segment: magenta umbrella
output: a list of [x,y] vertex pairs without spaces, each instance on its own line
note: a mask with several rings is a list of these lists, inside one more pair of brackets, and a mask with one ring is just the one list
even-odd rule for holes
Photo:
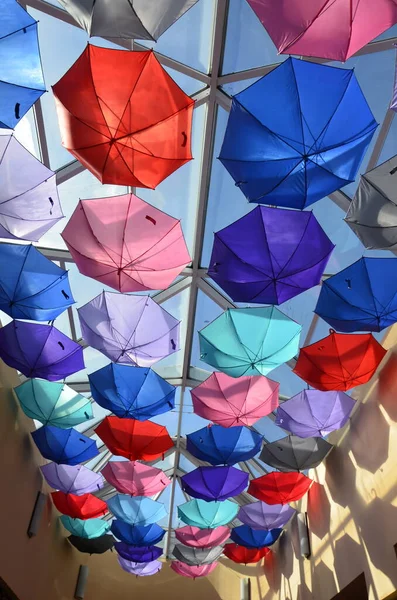
[[178,561],[171,561],[171,568],[178,574],[190,578],[195,579],[201,577],[208,576],[218,565],[218,561],[210,564],[198,565],[188,565],[182,562]]
[[214,529],[201,529],[197,527],[189,525],[182,527],[175,530],[175,535],[178,541],[187,546],[198,548],[209,548],[222,545],[230,536],[231,529],[226,526],[220,526]]
[[133,496],[152,496],[161,491],[171,483],[170,479],[166,476],[162,470],[137,461],[109,461],[106,466],[102,469],[101,473],[105,478],[107,482],[111,485],[119,492]]

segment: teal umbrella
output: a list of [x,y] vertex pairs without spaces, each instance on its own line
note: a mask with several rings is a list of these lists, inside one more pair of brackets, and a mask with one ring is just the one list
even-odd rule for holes
[[178,516],[182,521],[188,525],[195,526],[201,529],[209,528],[211,529],[228,524],[235,519],[239,510],[239,505],[229,500],[223,501],[215,501],[209,502],[199,499],[195,499],[178,506]]
[[74,535],[86,539],[93,539],[101,536],[107,533],[110,529],[111,523],[98,518],[83,520],[76,518],[72,518],[66,515],[61,515],[60,520],[65,528]]
[[92,404],[90,400],[75,391],[64,383],[52,382],[41,379],[29,379],[14,389],[16,395],[20,403],[22,409],[28,417],[35,419],[46,425],[50,425],[64,429],[68,428],[72,428],[81,423],[93,418]]
[[247,308],[229,309],[199,332],[201,360],[221,371],[231,376],[236,377],[247,375],[265,375],[282,364],[293,358],[298,352],[301,326],[273,306]]

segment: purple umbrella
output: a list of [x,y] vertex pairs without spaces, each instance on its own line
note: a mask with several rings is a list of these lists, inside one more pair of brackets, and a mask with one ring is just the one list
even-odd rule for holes
[[296,511],[287,504],[283,505],[279,504],[271,505],[258,501],[259,502],[254,502],[241,507],[237,516],[238,519],[244,524],[248,525],[254,529],[270,530],[284,527]]
[[294,297],[319,283],[334,246],[320,226],[313,213],[258,206],[248,214],[216,233],[208,272],[211,278],[236,302],[280,304]]
[[65,464],[57,464],[52,462],[40,467],[40,468],[45,479],[50,486],[55,489],[63,492],[78,495],[95,492],[102,488],[104,484],[104,479],[101,474],[94,472],[82,465],[78,465],[74,466]]
[[151,562],[158,559],[163,553],[162,549],[156,546],[151,546],[137,547],[129,545],[123,542],[115,542],[115,548],[117,552],[123,559],[134,562],[139,563],[146,563]]
[[150,576],[155,574],[160,571],[162,567],[162,563],[157,560],[145,563],[138,563],[133,561],[129,561],[118,556],[118,561],[122,569],[131,574],[138,576]]
[[103,292],[78,310],[82,334],[88,344],[101,352],[114,362],[142,366],[146,367],[179,350],[179,328],[180,322],[161,307],[148,296],[125,295],[111,292]]
[[182,489],[192,497],[208,501],[222,501],[239,494],[247,488],[249,481],[249,474],[231,466],[206,466],[204,467],[199,467],[193,471],[181,477],[181,481]]
[[63,217],[57,190],[55,173],[41,163],[12,136],[0,136],[0,237],[4,238],[37,241],[53,226]]
[[51,381],[57,381],[77,372],[84,368],[83,350],[82,346],[73,341],[54,327],[49,325],[14,320],[0,330],[0,356],[7,365],[16,369],[28,378],[42,378]]
[[353,399],[345,393],[340,391],[304,390],[282,404],[277,410],[276,415],[276,424],[297,436],[304,438],[316,436],[320,436],[324,437],[331,432],[344,426],[348,420],[355,403]]

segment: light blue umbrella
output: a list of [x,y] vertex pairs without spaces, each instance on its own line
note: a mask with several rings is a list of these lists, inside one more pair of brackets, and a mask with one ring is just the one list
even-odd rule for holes
[[197,527],[201,529],[209,528],[211,529],[228,524],[236,517],[239,509],[239,505],[229,500],[221,502],[219,501],[207,502],[200,499],[194,499],[177,507],[178,508],[178,517],[186,524]]
[[86,539],[93,539],[101,536],[107,533],[110,529],[111,524],[99,518],[84,520],[76,518],[72,518],[66,515],[61,515],[60,520],[65,528],[74,535]]
[[201,360],[221,371],[231,376],[236,377],[247,375],[265,375],[282,364],[290,360],[298,353],[299,345],[299,339],[302,327],[273,306],[233,309],[229,309],[199,332]]
[[123,521],[131,525],[146,526],[157,522],[167,515],[166,509],[162,503],[153,500],[147,497],[133,497],[121,494],[117,494],[108,501],[108,507],[114,516]]

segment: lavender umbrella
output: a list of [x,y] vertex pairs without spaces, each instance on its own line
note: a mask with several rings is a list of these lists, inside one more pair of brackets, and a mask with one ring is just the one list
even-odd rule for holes
[[277,504],[273,505],[269,505],[263,502],[260,501],[254,502],[241,507],[237,516],[242,523],[248,525],[254,529],[270,530],[284,527],[296,511],[287,504],[283,505]]
[[138,563],[146,563],[151,562],[158,559],[163,553],[162,549],[156,546],[151,546],[137,547],[129,545],[123,542],[115,542],[115,548],[117,552],[120,556],[126,560]]
[[102,488],[104,484],[104,480],[101,474],[94,472],[82,465],[77,465],[57,464],[52,462],[40,467],[40,469],[45,479],[50,486],[55,489],[67,493],[78,495],[95,492]]
[[276,424],[295,435],[304,438],[315,436],[320,436],[324,437],[333,431],[343,427],[348,420],[355,403],[353,399],[344,392],[336,391],[304,390],[281,405],[277,410],[276,415]]
[[199,467],[193,471],[181,477],[181,481],[182,489],[192,497],[201,499],[207,501],[213,501],[215,500],[222,501],[239,494],[247,488],[249,480],[249,474],[231,466],[206,466]]
[[88,344],[101,352],[114,362],[143,366],[150,366],[165,357],[179,350],[179,328],[180,322],[161,307],[148,296],[125,295],[116,293],[103,292],[78,310],[82,334]]
[[122,569],[131,574],[138,576],[150,576],[155,574],[160,571],[162,567],[162,563],[160,561],[156,560],[146,563],[140,563],[129,561],[118,556],[118,561]]
[[63,217],[57,190],[55,173],[41,163],[12,136],[0,136],[0,237],[4,238],[37,241]]
[[16,369],[28,378],[42,378],[51,381],[57,381],[77,372],[84,368],[83,350],[82,346],[73,341],[53,326],[21,321],[12,321],[0,330],[0,356],[7,365]]

